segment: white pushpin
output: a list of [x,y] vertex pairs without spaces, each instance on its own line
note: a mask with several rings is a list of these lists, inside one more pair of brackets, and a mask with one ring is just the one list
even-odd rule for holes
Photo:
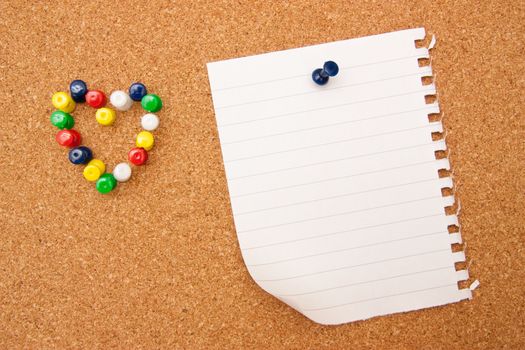
[[121,182],[125,182],[129,180],[131,176],[132,171],[130,166],[126,163],[120,163],[115,166],[115,167],[113,171],[113,175],[117,181]]
[[112,92],[110,96],[110,102],[117,110],[121,111],[125,111],[129,110],[132,106],[133,101],[128,94],[123,91],[118,90],[113,92]]
[[159,119],[156,115],[152,113],[147,113],[149,114],[145,114],[141,119],[141,122],[142,128],[148,131],[152,131],[156,129],[159,125]]

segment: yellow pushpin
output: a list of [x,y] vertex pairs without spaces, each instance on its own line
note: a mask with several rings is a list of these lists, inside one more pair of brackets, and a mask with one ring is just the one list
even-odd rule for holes
[[85,180],[91,181],[93,182],[98,180],[101,175],[105,172],[105,165],[101,160],[97,159],[92,159],[84,169],[83,174],[83,176],[87,179]]
[[116,119],[116,115],[115,111],[109,108],[105,107],[98,109],[96,113],[96,119],[99,124],[106,126],[112,125]]
[[63,92],[56,92],[52,97],[52,103],[55,108],[61,111],[68,113],[72,112],[74,110],[76,105],[73,99],[67,93]]
[[142,148],[143,148],[147,151],[151,150],[153,148],[154,142],[154,138],[153,134],[147,131],[142,131],[137,135],[136,142],[136,146]]

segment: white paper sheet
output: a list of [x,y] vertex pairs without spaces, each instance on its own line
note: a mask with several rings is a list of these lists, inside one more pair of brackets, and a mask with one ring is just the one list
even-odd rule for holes
[[[444,207],[454,204],[454,197],[442,197],[441,188],[453,186],[450,178],[439,178],[437,170],[450,167],[447,159],[436,160],[434,151],[446,149],[445,141],[432,141],[431,132],[442,131],[441,122],[429,123],[427,114],[439,112],[438,104],[425,104],[425,95],[436,94],[434,85],[422,85],[421,77],[432,75],[431,67],[419,67],[418,58],[429,58],[428,49],[415,47],[415,40],[425,38],[424,28],[420,28],[218,62],[208,64],[209,77],[236,229],[243,258],[251,276],[263,289],[318,323],[337,324],[386,314],[435,306],[470,298],[470,289],[458,289],[458,281],[468,279],[467,270],[456,271],[455,262],[465,260],[463,252],[452,253],[451,244],[460,242],[460,234],[449,234],[447,226],[457,224],[457,216],[446,216]],[[311,80],[311,72],[329,59],[339,63],[340,72],[324,86],[318,86]]]

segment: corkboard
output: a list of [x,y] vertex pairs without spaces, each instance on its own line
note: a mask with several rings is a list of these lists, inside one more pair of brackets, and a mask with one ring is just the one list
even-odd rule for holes
[[[406,1],[392,4],[388,1],[349,2],[205,1],[121,1],[117,4],[89,1],[32,2],[20,1],[0,2],[0,105],[2,112],[0,170],[0,349],[32,348],[145,348],[289,348],[294,349],[383,348],[434,349],[517,348],[525,346],[525,252],[524,139],[525,3],[518,1]],[[333,327],[318,326],[264,292],[252,282],[242,262],[233,226],[205,62],[421,26],[438,35],[438,43],[433,59],[451,159],[462,207],[461,222],[472,277],[482,281],[473,301]],[[68,163],[65,150],[54,142],[55,129],[49,123],[51,93],[65,88],[73,78],[80,78],[105,91],[126,88],[131,81],[140,80],[164,99],[165,108],[159,113],[161,124],[149,164],[135,172],[131,182],[118,187],[111,195],[103,196],[81,177],[81,169]],[[104,129],[95,123],[93,110],[83,106],[75,112],[78,128],[97,156],[111,165],[124,160],[139,126],[140,107],[136,106],[129,112],[119,114],[114,128]]]

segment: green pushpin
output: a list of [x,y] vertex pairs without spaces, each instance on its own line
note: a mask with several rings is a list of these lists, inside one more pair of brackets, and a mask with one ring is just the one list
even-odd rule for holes
[[74,120],[72,116],[68,113],[61,111],[57,110],[52,113],[50,119],[51,123],[58,128],[62,130],[63,129],[69,129],[73,128],[74,124]]
[[96,183],[96,187],[99,192],[103,194],[109,193],[111,191],[116,187],[117,183],[117,182],[113,174],[109,173],[104,173],[104,174],[100,176]]
[[147,111],[153,113],[159,111],[162,107],[162,101],[159,96],[158,96],[154,94],[147,94],[142,98],[141,103],[142,107]]

